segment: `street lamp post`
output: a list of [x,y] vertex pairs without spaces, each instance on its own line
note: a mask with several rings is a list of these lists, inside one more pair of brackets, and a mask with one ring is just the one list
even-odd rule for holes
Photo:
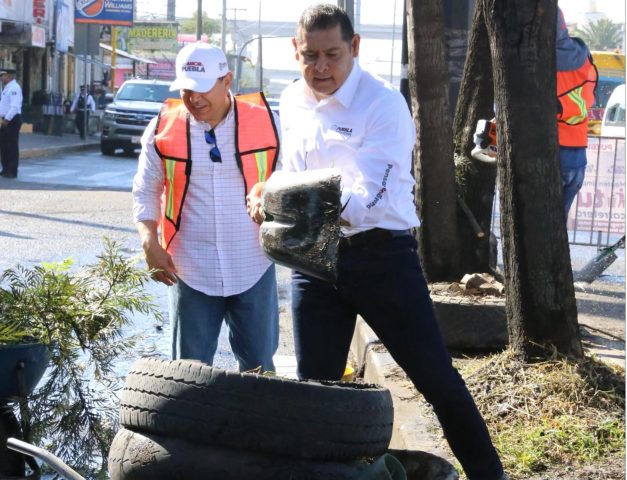
[[261,18],[261,6],[262,8],[261,0],[259,0],[258,24],[258,37],[259,41],[258,46],[258,53],[259,75],[259,91],[263,92],[263,69],[262,46],[262,41]]
[[[266,38],[292,38],[292,35],[279,35],[265,36],[259,35],[251,38],[242,44],[237,57],[237,68],[235,80],[235,84],[236,92],[239,93],[241,76],[242,64],[241,59],[242,53],[245,47],[250,43],[256,40],[260,41],[259,42],[259,47],[261,50],[262,39]],[[263,75],[262,56],[260,51],[259,56],[260,82],[260,91],[263,91]]]
[[201,40],[202,32],[202,0],[198,0],[197,5],[197,17],[196,36],[196,40],[199,41]]
[[244,49],[247,45],[253,41],[258,39],[261,44],[261,36],[253,37],[248,40],[241,45],[237,58],[237,67],[235,84],[236,88],[236,93],[240,94],[239,93],[240,89],[240,83],[242,67],[242,63],[241,59],[242,53]]

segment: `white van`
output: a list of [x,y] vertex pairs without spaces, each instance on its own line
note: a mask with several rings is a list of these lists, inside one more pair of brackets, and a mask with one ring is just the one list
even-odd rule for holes
[[618,137],[625,138],[625,83],[616,87],[610,96],[604,112],[601,127],[601,136],[608,137]]

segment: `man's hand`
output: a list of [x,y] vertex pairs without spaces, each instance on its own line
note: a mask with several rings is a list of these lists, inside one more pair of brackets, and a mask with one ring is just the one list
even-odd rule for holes
[[149,268],[155,272],[152,275],[153,280],[163,283],[169,286],[177,282],[175,274],[176,273],[176,269],[170,255],[158,244],[144,250],[145,254],[146,262]]
[[246,201],[247,211],[249,215],[256,223],[261,224],[265,218],[265,214],[264,214],[261,201],[263,190],[265,186],[265,182],[259,182],[253,186],[250,192],[246,197]]
[[145,256],[146,262],[149,269],[155,271],[152,275],[153,280],[163,283],[169,286],[177,282],[176,273],[176,268],[170,255],[163,249],[158,240],[157,227],[156,222],[138,222],[137,226]]

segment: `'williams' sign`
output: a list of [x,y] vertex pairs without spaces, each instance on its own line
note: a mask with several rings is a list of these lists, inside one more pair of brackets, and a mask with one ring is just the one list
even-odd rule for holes
[[91,23],[107,25],[126,26],[132,26],[133,22],[134,0],[75,0],[75,23]]

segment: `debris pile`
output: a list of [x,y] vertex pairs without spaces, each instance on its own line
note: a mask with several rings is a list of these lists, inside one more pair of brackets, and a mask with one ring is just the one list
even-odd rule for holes
[[452,296],[460,296],[505,297],[505,290],[504,285],[495,279],[492,275],[485,273],[473,273],[464,275],[460,282],[446,283],[448,282],[433,283],[429,285],[430,292],[435,295]]

